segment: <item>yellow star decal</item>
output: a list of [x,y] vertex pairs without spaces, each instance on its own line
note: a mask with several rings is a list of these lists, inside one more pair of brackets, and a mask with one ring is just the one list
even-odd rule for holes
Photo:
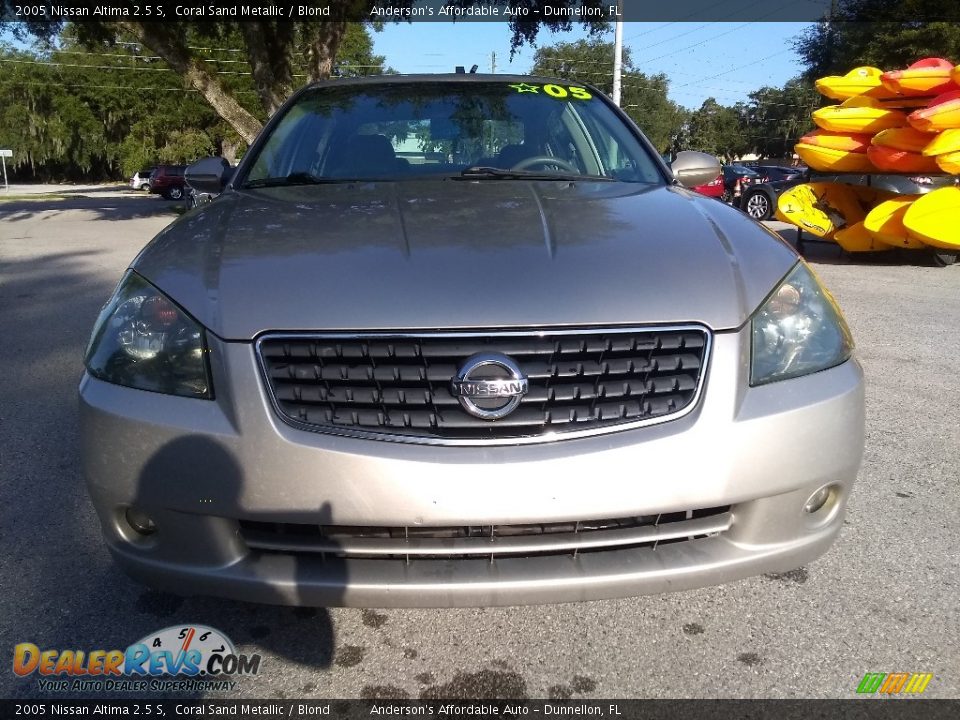
[[529,85],[525,83],[521,83],[517,84],[511,84],[510,87],[516,89],[520,93],[538,93],[539,87],[534,85]]

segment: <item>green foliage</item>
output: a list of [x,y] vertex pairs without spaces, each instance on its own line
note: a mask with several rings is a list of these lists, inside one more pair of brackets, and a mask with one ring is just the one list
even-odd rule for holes
[[807,69],[805,75],[809,80],[829,75],[844,74],[855,67],[867,65],[887,70],[901,69],[923,57],[944,57],[960,63],[960,29],[956,21],[928,22],[926,18],[946,19],[948,11],[957,12],[955,2],[926,0],[838,0],[830,22],[823,21],[811,27],[796,39],[795,48]]
[[809,115],[822,104],[822,99],[810,81],[803,78],[794,78],[786,83],[783,88],[765,86],[750,94],[750,103],[746,106],[744,121],[753,151],[763,157],[783,158],[792,156],[793,147],[801,136],[815,127]]
[[[681,132],[686,116],[683,109],[668,99],[668,81],[665,75],[647,75],[635,69],[631,61],[629,48],[624,48],[621,84],[621,107],[634,119],[657,149],[662,153],[672,146]],[[536,53],[532,73],[592,84],[608,94],[612,93],[614,44],[597,38],[539,48]]]
[[690,114],[682,139],[682,145],[676,149],[686,149],[706,152],[728,161],[751,151],[751,143],[744,126],[745,107],[741,104],[731,107],[721,105],[713,98],[707,98],[700,108]]
[[[187,163],[210,154],[240,155],[245,147],[239,136],[213,109],[199,93],[184,85],[182,78],[146,48],[122,35],[94,45],[88,36],[81,42],[75,27],[67,25],[55,44],[38,42],[30,52],[0,46],[0,147],[13,149],[15,155],[7,163],[12,178],[22,181],[72,180],[77,181],[124,180],[139,169],[160,163]],[[253,87],[240,33],[225,27],[217,37],[191,37],[190,45],[217,70],[221,81],[246,109],[263,121],[267,116]],[[338,55],[342,76],[383,72],[384,57],[373,55],[373,41],[364,25],[351,24]],[[295,80],[306,79],[298,70]]]

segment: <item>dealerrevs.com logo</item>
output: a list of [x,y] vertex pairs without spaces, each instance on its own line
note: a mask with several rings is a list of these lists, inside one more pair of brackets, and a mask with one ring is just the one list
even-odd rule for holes
[[27,642],[17,644],[14,649],[13,672],[23,678],[38,675],[39,690],[57,692],[71,691],[158,692],[229,691],[236,689],[238,676],[257,675],[262,656],[237,653],[232,641],[224,634],[213,628],[200,625],[181,625],[169,627],[147,636],[123,650],[40,649],[37,645]]

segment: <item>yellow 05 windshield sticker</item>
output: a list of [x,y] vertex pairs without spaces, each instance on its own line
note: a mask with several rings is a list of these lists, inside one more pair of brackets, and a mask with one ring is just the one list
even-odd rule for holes
[[572,85],[567,86],[555,84],[536,85],[525,83],[518,83],[508,85],[519,93],[543,94],[558,99],[565,99],[588,100],[594,96],[584,87]]

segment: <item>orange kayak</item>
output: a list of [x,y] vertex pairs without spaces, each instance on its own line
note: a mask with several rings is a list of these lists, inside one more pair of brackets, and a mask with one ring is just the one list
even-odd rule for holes
[[847,133],[867,133],[872,134],[890,128],[907,126],[907,115],[901,111],[884,107],[878,100],[862,96],[848,99],[841,104],[820,108],[812,113],[812,119],[822,129],[834,132]]
[[871,142],[873,136],[867,134],[830,132],[823,130],[815,130],[801,137],[798,143],[848,152],[854,152],[865,153]]
[[933,173],[939,172],[939,167],[933,158],[925,156],[918,152],[911,152],[900,150],[887,146],[873,145],[867,150],[867,155],[871,163],[880,171],[897,172]]
[[925,58],[914,63],[904,70],[886,72],[881,75],[880,79],[883,86],[889,91],[906,95],[923,95],[938,94],[960,89],[952,80],[953,63],[943,58]]
[[882,146],[908,152],[921,153],[929,145],[932,135],[922,132],[911,127],[893,128],[879,132],[872,139],[872,144],[876,146]]
[[909,115],[909,124],[916,129],[925,132],[938,132],[949,129],[960,128],[960,89],[940,95],[928,104],[926,108],[916,110]]
[[799,143],[794,146],[794,150],[803,162],[813,170],[822,172],[859,173],[874,172],[875,168],[865,152],[854,152],[836,149],[822,146]]

